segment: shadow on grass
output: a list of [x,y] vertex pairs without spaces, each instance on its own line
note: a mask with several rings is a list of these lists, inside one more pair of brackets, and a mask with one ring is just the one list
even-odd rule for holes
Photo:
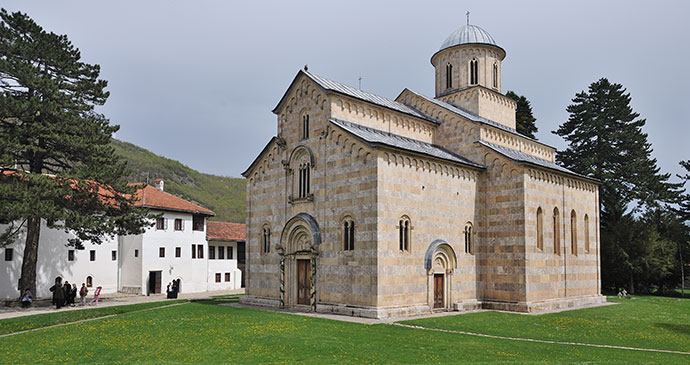
[[690,335],[690,325],[686,324],[680,324],[660,323],[656,323],[655,326],[666,329],[667,330],[679,333],[686,335]]

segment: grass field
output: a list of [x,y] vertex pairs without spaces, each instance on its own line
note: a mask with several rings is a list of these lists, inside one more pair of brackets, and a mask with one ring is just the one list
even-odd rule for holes
[[[141,312],[132,312],[109,318],[46,329],[0,338],[0,363],[69,362],[144,362],[203,363],[224,362],[247,363],[270,362],[356,363],[368,362],[389,363],[513,362],[563,362],[690,363],[690,355],[685,355],[515,341],[407,328],[386,324],[366,325],[250,309],[220,306],[216,300],[191,303]],[[605,343],[689,351],[690,333],[687,328],[690,301],[649,297],[625,301],[619,305],[536,316],[487,312],[412,321],[416,325],[544,339],[553,339],[592,343]]]

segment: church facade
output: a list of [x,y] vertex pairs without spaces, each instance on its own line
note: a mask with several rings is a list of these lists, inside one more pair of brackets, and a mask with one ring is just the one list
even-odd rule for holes
[[598,182],[556,165],[554,148],[519,134],[515,128],[515,102],[501,93],[501,65],[506,53],[483,28],[468,24],[451,34],[430,60],[435,69],[435,98],[428,97],[405,88],[394,101],[300,70],[273,112],[277,115],[277,133],[243,174],[247,179],[247,254],[245,303],[285,307],[300,307],[316,311],[376,318],[419,314],[437,311],[486,308],[530,312],[605,303],[600,287]]

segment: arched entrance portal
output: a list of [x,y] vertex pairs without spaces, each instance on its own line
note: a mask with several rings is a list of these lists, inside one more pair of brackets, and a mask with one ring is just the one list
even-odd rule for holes
[[446,241],[440,240],[436,240],[431,243],[426,252],[424,262],[428,277],[428,303],[431,308],[436,309],[452,309],[452,278],[454,270],[457,268],[457,258],[453,249]]
[[280,258],[280,307],[303,306],[309,306],[313,311],[316,307],[316,262],[318,255],[318,246],[321,242],[321,236],[319,227],[315,219],[307,213],[299,213],[288,221],[282,231],[280,243],[277,247]]

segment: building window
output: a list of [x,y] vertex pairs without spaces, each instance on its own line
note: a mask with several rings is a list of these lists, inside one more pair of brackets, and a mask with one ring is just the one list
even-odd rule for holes
[[197,245],[193,244],[192,243],[191,248],[192,259],[196,259],[196,246]]
[[536,224],[537,226],[537,247],[539,250],[543,250],[543,213],[541,207],[538,207],[537,212],[537,220]]
[[227,249],[227,259],[233,259],[234,254],[232,246],[228,246]]
[[399,251],[410,252],[410,237],[411,225],[410,220],[406,215],[400,218],[398,227],[399,233]]
[[75,259],[75,251],[73,250],[68,250],[68,261],[74,261]]
[[181,256],[181,247],[176,247],[175,250],[175,256],[176,258],[180,258]]
[[446,88],[448,89],[452,88],[452,64],[448,63],[446,66]]
[[86,286],[88,287],[92,287],[93,285],[93,280],[92,276],[87,276],[86,281]]
[[553,213],[553,236],[554,254],[560,255],[560,219],[559,212],[558,208],[554,208]]
[[96,257],[96,251],[94,250],[90,250],[90,261],[95,261]]
[[475,58],[470,61],[470,85],[474,85],[478,84],[478,60]]
[[584,238],[585,242],[584,245],[585,253],[589,253],[590,251],[590,242],[589,219],[587,214],[585,214],[584,219]]
[[343,225],[343,247],[345,251],[349,251],[354,250],[355,232],[355,223],[351,217],[345,217]]
[[159,258],[164,258],[165,256],[165,247],[160,247],[159,250]]
[[225,259],[225,246],[219,246],[217,247],[218,253],[218,259],[221,260]]
[[193,215],[193,230],[196,231],[204,231],[204,217],[200,215]]
[[498,88],[498,67],[497,63],[494,63],[493,66],[493,86],[494,88]]
[[210,246],[210,244],[208,248],[209,256],[209,260],[213,260],[215,259],[215,255],[216,249],[215,251],[215,246]]
[[577,226],[576,213],[573,209],[571,212],[571,244],[571,254],[576,255],[577,255]]
[[113,250],[112,252],[111,250],[111,257],[112,261],[116,261],[117,259],[117,251]]
[[177,231],[183,231],[183,220],[179,218],[178,218],[174,220],[174,230]]
[[197,247],[197,256],[199,259],[203,259],[204,257],[204,246],[202,244],[198,244]]
[[167,221],[165,218],[157,218],[156,221],[156,229],[159,230],[164,230],[166,229]]
[[225,273],[225,282],[230,282],[230,273]]
[[262,247],[262,253],[266,254],[270,252],[270,236],[271,234],[270,229],[268,226],[264,226],[263,230]]
[[12,261],[13,259],[13,248],[5,248],[5,261]]
[[300,198],[304,198],[308,196],[310,192],[310,164],[309,162],[299,165],[299,174],[298,183],[299,187],[298,196]]
[[473,229],[472,224],[468,222],[465,226],[464,233],[465,249],[465,253],[469,254],[473,254],[474,250],[473,249]]
[[302,133],[301,137],[302,139],[306,139],[309,138],[309,116],[308,114],[304,114],[302,117]]
[[220,273],[216,273],[215,276],[215,281],[216,283],[220,283],[221,281],[221,275]]
[[139,255],[139,251],[140,250],[136,249],[134,251],[134,257],[138,257]]

